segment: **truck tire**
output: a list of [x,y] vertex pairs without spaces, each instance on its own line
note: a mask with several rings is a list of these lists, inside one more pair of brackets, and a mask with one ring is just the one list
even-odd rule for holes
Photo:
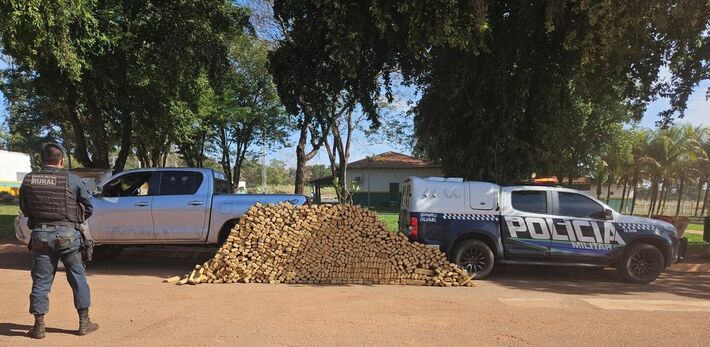
[[632,244],[626,251],[620,262],[617,266],[617,270],[626,281],[639,284],[646,284],[652,282],[660,276],[664,268],[664,257],[662,252],[656,247],[652,245],[643,243]]
[[475,279],[480,279],[486,277],[493,269],[495,259],[494,254],[490,247],[483,241],[472,239],[468,239],[460,242],[454,249],[452,258],[453,262],[463,269],[464,269]]
[[226,242],[228,237],[230,234],[232,229],[238,224],[239,220],[240,219],[235,219],[233,220],[227,221],[222,227],[218,235],[218,245],[221,246]]

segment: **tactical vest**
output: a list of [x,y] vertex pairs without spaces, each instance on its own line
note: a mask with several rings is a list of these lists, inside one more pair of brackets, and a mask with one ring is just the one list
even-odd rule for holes
[[68,181],[68,172],[64,170],[51,170],[41,169],[40,171],[27,174],[24,178],[22,186],[22,192],[30,220],[33,224],[59,222],[81,223],[82,216],[79,205],[77,201],[75,192],[69,188]]

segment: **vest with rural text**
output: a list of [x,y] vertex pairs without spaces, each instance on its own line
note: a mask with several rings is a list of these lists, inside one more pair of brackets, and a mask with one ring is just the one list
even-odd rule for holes
[[27,174],[24,178],[22,186],[22,193],[25,197],[26,207],[28,211],[28,216],[33,224],[60,222],[80,223],[79,208],[76,198],[75,192],[69,188],[68,181],[68,172],[64,170],[50,170],[43,168],[38,171]]

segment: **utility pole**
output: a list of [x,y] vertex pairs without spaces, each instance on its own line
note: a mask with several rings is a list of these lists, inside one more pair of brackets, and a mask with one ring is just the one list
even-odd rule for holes
[[262,193],[267,193],[267,188],[266,184],[267,180],[266,168],[265,151],[263,146],[262,145],[261,152],[261,163],[262,189]]
[[371,176],[371,171],[372,157],[368,155],[367,159],[368,165],[367,184],[367,203],[368,207],[372,206],[371,203],[371,189],[370,185],[371,179],[370,174]]

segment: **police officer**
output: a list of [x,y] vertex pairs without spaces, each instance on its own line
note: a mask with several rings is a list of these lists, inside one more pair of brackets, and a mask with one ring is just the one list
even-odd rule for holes
[[65,267],[67,279],[73,291],[74,304],[79,314],[79,335],[84,335],[98,329],[98,325],[89,321],[90,291],[85,274],[85,268],[81,256],[82,236],[79,228],[82,222],[91,215],[93,209],[87,189],[79,178],[63,169],[64,161],[64,150],[59,144],[49,143],[42,146],[41,152],[42,168],[26,175],[20,189],[20,208],[24,215],[28,217],[28,226],[32,231],[29,247],[33,256],[33,264],[31,273],[33,282],[30,298],[30,312],[35,318],[34,327],[27,333],[30,338],[41,339],[45,337],[44,315],[49,311],[49,295],[60,258]]

